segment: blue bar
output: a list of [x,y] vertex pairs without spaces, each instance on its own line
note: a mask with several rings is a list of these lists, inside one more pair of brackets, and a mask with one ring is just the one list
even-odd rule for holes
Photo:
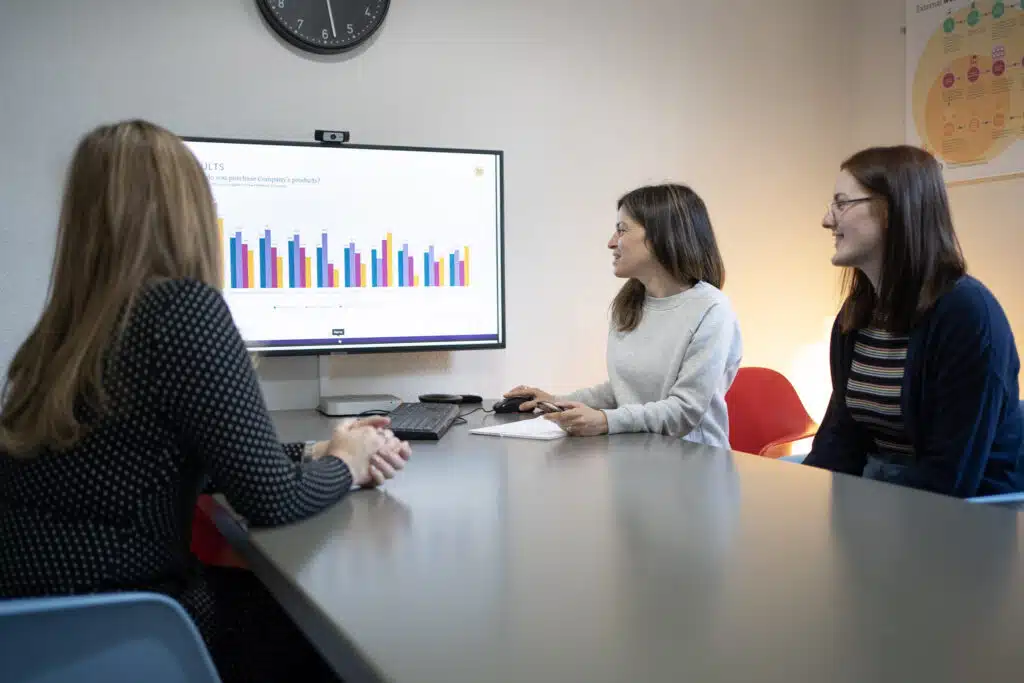
[[243,248],[241,232],[239,230],[236,234],[236,277],[236,287],[244,287],[248,284],[242,282],[243,278],[243,267],[242,258]]
[[264,254],[265,256],[263,270],[266,274],[266,287],[271,288],[273,287],[273,275],[276,265],[272,257],[271,231],[268,228],[265,232],[266,245]]
[[399,250],[397,255],[398,261],[398,287],[405,287],[405,278],[406,264],[404,250]]
[[318,259],[320,263],[320,267],[322,272],[321,283],[320,287],[330,286],[330,276],[328,268],[328,258],[327,233],[323,231],[321,238],[321,248],[322,252],[318,254]]
[[289,274],[289,285],[292,289],[296,287],[296,269],[295,265],[296,261],[296,249],[295,240],[293,239],[288,241]]
[[317,287],[324,288],[324,281],[323,252],[323,248],[319,246],[316,248],[317,276]]
[[378,284],[378,277],[379,263],[377,257],[377,250],[372,248],[371,253],[372,286],[377,288]]
[[263,237],[259,237],[259,257],[260,265],[259,284],[261,288],[266,288],[267,285],[266,280],[266,267],[267,261],[266,256],[267,250],[266,239]]
[[344,285],[346,288],[352,286],[352,276],[351,272],[352,268],[351,263],[351,251],[349,247],[345,247],[344,252],[345,268]]
[[449,255],[449,261],[450,285],[454,287],[457,283],[456,272],[456,264],[455,257],[454,253]]
[[230,260],[230,288],[237,288],[237,279],[236,275],[237,263],[237,242],[236,237],[230,237],[230,244],[229,252]]
[[425,287],[431,286],[431,282],[430,284],[432,270],[430,262],[430,258],[429,253],[424,253],[424,279],[423,283]]

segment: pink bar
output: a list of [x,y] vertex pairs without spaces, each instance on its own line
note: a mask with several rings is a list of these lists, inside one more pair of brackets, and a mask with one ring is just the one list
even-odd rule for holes
[[310,286],[306,281],[306,251],[305,247],[300,247],[299,252],[300,257],[298,266],[300,273],[300,286],[303,288]]
[[458,263],[458,268],[459,272],[458,277],[458,282],[459,286],[465,286],[465,261],[460,260]]
[[331,263],[327,263],[327,286],[333,288],[334,286],[334,265]]
[[242,248],[242,279],[241,288],[248,288],[249,279],[248,258],[248,254],[249,250],[247,245],[243,243]]
[[271,247],[271,288],[279,288],[277,262],[278,252],[276,247]]
[[361,255],[357,252],[354,258],[354,275],[352,279],[354,282],[353,286],[358,287],[363,286],[360,280],[361,276]]
[[440,286],[440,262],[436,261],[433,266],[434,271],[432,281],[433,286]]
[[406,282],[406,286],[411,287],[414,285],[414,259],[410,255],[407,259],[407,268],[405,282]]

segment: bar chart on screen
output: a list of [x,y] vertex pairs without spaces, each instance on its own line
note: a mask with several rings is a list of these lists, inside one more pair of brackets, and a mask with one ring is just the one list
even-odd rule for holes
[[[326,231],[313,241],[308,241],[298,232],[282,239],[275,230],[268,227],[248,237],[239,229],[223,234],[222,244],[227,248],[224,287],[231,289],[321,289],[356,288],[469,287],[471,280],[471,248],[465,244],[445,251],[432,243],[420,249],[411,248],[408,242],[398,243],[390,232],[367,248],[352,241],[335,246]],[[224,221],[222,217],[219,222],[223,231]]]
[[443,152],[381,148],[329,148],[241,142],[192,141],[191,147],[205,167],[215,204],[221,249],[224,297],[247,344],[253,348],[305,350],[340,346],[368,349],[441,345],[494,345],[503,341],[502,236],[500,158],[487,152]]

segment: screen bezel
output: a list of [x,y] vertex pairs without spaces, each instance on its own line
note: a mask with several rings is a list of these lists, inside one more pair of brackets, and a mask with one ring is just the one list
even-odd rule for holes
[[499,180],[498,185],[498,292],[499,340],[481,344],[449,343],[405,345],[371,346],[351,348],[325,346],[313,348],[271,348],[252,346],[245,339],[247,351],[256,355],[269,357],[288,356],[356,355],[393,353],[419,353],[430,352],[503,349],[507,347],[505,284],[505,251],[504,238],[505,218],[504,195],[504,150],[386,145],[238,138],[229,138],[202,136],[180,136],[182,140],[189,142],[298,147],[335,148],[342,150],[346,148],[370,150],[439,153],[483,154],[495,156],[497,160]]

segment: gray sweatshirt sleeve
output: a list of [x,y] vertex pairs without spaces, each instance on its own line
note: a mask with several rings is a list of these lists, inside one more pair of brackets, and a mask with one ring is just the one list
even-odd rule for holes
[[625,405],[606,410],[610,434],[642,431],[684,436],[700,424],[715,393],[721,390],[721,386],[734,344],[738,341],[738,323],[729,305],[715,304],[709,308],[701,319],[684,353],[678,376],[666,399],[644,404]]
[[605,382],[588,388],[580,389],[560,398],[559,396],[559,400],[578,402],[582,403],[594,409],[611,409],[616,407],[617,405],[612,386],[610,381]]

